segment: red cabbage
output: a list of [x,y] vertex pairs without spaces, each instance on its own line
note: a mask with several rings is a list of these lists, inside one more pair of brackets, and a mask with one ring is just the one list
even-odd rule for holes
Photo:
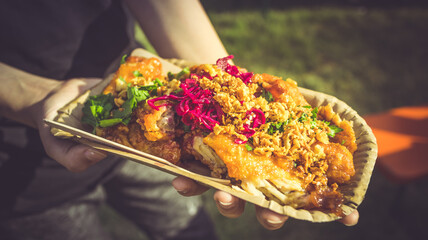
[[243,72],[239,71],[238,67],[234,65],[230,65],[228,61],[229,60],[234,58],[234,56],[232,55],[226,57],[218,59],[216,63],[217,67],[231,75],[235,77],[239,78],[246,84],[250,83],[252,78],[254,74],[251,72]]
[[[183,91],[180,92],[148,100],[147,102],[149,106],[159,111],[159,106],[165,106],[170,105],[174,106],[177,115],[181,116],[181,121],[186,125],[191,126],[192,130],[196,128],[212,131],[215,125],[220,123],[223,115],[224,114],[220,106],[212,97],[213,93],[209,90],[204,90],[198,85],[194,75],[192,73],[191,78],[183,80],[180,86]],[[169,100],[168,102],[157,106],[154,103],[162,100]]]
[[[244,130],[239,133],[249,138],[253,135],[254,135],[255,131],[254,129],[259,127],[266,122],[266,119],[264,113],[259,109],[252,109],[248,111],[247,110],[245,119],[251,120],[249,124],[244,124],[243,126]],[[235,143],[240,144],[241,144],[248,142],[240,139],[239,139],[235,139]]]

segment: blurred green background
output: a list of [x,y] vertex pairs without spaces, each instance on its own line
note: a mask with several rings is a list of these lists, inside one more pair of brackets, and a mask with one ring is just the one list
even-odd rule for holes
[[[212,22],[229,53],[235,55],[234,63],[257,73],[264,72],[296,80],[300,86],[331,94],[346,102],[362,115],[384,111],[394,107],[428,103],[428,9],[426,1],[395,1],[377,0],[369,1],[347,0],[310,1],[248,0],[201,0]],[[212,190],[203,195],[206,207],[215,222],[220,239],[422,239],[420,234],[428,222],[425,216],[428,212],[426,203],[418,202],[428,194],[426,181],[414,183],[405,187],[392,183],[375,170],[367,196],[360,208],[361,220],[356,227],[348,228],[338,223],[314,224],[290,219],[282,229],[275,231],[264,230],[258,223],[252,206],[247,206],[244,215],[237,219],[227,219],[218,213],[212,199]],[[106,224],[117,239],[147,239],[133,225],[123,219],[108,207],[104,207],[101,213]],[[147,40],[138,28],[137,37],[142,43],[147,45]]]

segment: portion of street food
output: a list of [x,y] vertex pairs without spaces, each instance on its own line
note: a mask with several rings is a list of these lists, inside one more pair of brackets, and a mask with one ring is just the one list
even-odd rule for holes
[[105,138],[163,158],[175,164],[179,165],[191,159],[196,159],[208,167],[213,177],[230,179],[235,184],[250,194],[263,197],[295,208],[314,209],[340,214],[340,207],[343,201],[339,186],[349,182],[354,173],[353,154],[356,150],[355,136],[351,123],[342,119],[335,113],[330,105],[322,106],[311,106],[299,91],[296,82],[290,79],[285,80],[268,74],[254,74],[229,63],[230,56],[218,60],[216,64],[205,64],[183,69],[180,73],[162,76],[160,62],[153,58],[128,57],[102,94],[91,97],[85,104],[83,121],[93,126],[96,134]]

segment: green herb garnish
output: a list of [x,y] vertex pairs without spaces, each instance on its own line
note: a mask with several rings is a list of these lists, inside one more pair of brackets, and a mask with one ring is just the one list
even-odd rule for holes
[[316,108],[313,108],[312,112],[311,110],[312,115],[312,119],[316,120],[317,118],[318,111],[318,107],[314,107]]
[[168,72],[167,75],[168,80],[170,81],[174,79],[175,77],[175,76],[172,72]]
[[190,73],[190,71],[189,67],[186,67],[176,75],[176,79],[180,79],[181,77],[186,75]]
[[159,86],[163,86],[163,83],[159,80],[161,79],[157,78],[154,80],[155,85]]
[[329,126],[330,130],[329,133],[327,133],[328,136],[334,138],[336,134],[342,131],[343,131],[343,129],[335,125],[330,124]]
[[308,114],[306,113],[302,113],[302,114],[299,119],[300,122],[304,122],[308,120],[307,116],[308,118]]
[[261,96],[267,100],[268,102],[272,102],[274,100],[272,94],[268,91],[264,89],[263,90]]
[[82,122],[91,125],[94,129],[100,125],[100,121],[107,119],[110,115],[110,113],[114,106],[114,98],[111,94],[105,95],[101,94],[101,95],[90,96],[88,100],[86,101],[82,110],[83,113]]
[[[86,101],[82,110],[83,112],[82,122],[89,124],[95,129],[97,127],[109,127],[121,123],[127,125],[131,119],[132,114],[139,102],[144,101],[156,94],[156,90],[162,83],[157,78],[152,85],[137,87],[128,85],[126,100],[119,109],[114,102],[114,98],[111,94],[105,95],[103,94],[92,96]],[[124,79],[120,77],[119,79]]]
[[268,131],[267,129],[268,134],[272,135],[277,132],[284,132],[285,125],[286,126],[292,121],[289,119],[284,122],[272,122],[269,126]]
[[252,151],[253,149],[249,144],[245,144],[245,149],[246,147],[247,151]]
[[121,64],[124,64],[126,61],[127,55],[125,55],[127,54],[123,55],[121,60]]
[[136,77],[143,77],[142,73],[137,70],[135,70],[134,72],[133,70],[133,75]]
[[120,75],[119,80],[128,85],[129,83],[128,84],[122,76],[121,77]]

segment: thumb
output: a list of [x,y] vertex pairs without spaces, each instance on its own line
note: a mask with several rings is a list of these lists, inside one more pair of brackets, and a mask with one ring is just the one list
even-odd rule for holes
[[108,155],[101,151],[99,151],[88,146],[87,145],[79,144],[69,140],[60,139],[50,134],[50,128],[47,126],[43,126],[43,129],[40,129],[39,133],[46,152],[48,156],[55,160],[62,165],[72,172],[81,172],[103,159]]
[[107,156],[105,152],[98,151],[88,146],[70,141],[57,138],[52,135],[50,131],[50,127],[46,125],[43,121],[44,118],[52,120],[57,114],[57,110],[61,108],[74,99],[84,93],[84,92],[102,81],[101,79],[94,78],[86,79],[71,79],[65,82],[48,97],[43,103],[41,114],[39,118],[39,133],[46,152],[49,156],[73,172],[80,172],[85,170],[89,167]]

